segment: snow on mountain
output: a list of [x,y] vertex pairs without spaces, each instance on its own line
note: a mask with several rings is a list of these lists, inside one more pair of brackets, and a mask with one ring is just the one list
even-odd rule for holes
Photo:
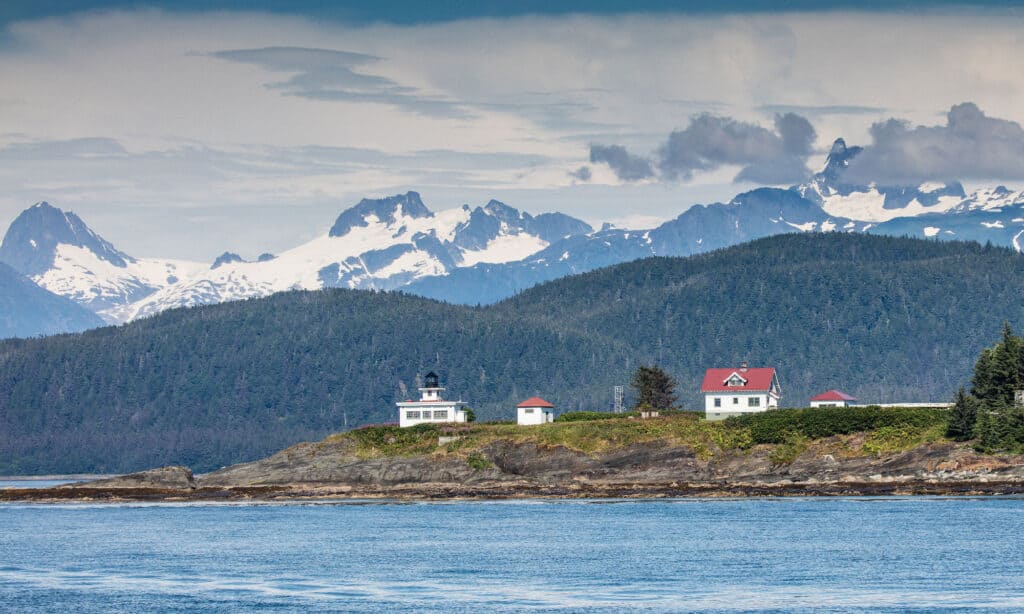
[[960,205],[965,197],[962,186],[958,183],[927,182],[916,187],[900,186],[878,186],[873,183],[866,186],[848,183],[843,176],[851,160],[863,150],[859,147],[848,147],[841,137],[834,142],[824,168],[807,182],[793,188],[802,196],[818,204],[830,215],[866,222],[884,222],[895,218],[950,211]]
[[364,200],[341,214],[327,234],[269,259],[247,262],[233,254],[224,254],[211,268],[135,302],[118,315],[125,320],[143,317],[169,308],[264,296],[284,290],[335,287],[389,290],[402,287],[419,278],[445,275],[460,267],[489,263],[503,263],[523,259],[548,246],[550,239],[592,231],[584,222],[559,214],[545,214],[535,217],[496,201],[475,209],[468,206],[433,213],[425,206],[416,191],[387,198]]
[[184,261],[147,259],[136,259],[120,251],[93,231],[75,213],[62,211],[46,202],[40,202],[21,213],[10,226],[0,247],[0,260],[48,291],[70,299],[96,312],[109,322],[120,322],[114,312],[194,273],[201,265]]
[[276,255],[262,254],[253,262],[227,251],[210,264],[134,258],[119,251],[87,227],[78,217],[41,202],[22,213],[9,229],[0,248],[0,259],[44,288],[88,307],[110,322],[122,322],[172,308],[265,296],[280,291],[337,287],[406,291],[453,302],[473,304],[495,302],[543,281],[644,257],[693,255],[774,234],[798,232],[862,232],[939,239],[976,240],[1021,250],[1024,245],[1024,193],[1000,186],[967,195],[959,182],[929,182],[916,186],[859,185],[844,179],[850,161],[862,150],[837,139],[822,170],[804,183],[787,189],[761,188],[738,195],[729,202],[691,206],[676,218],[650,230],[625,230],[607,225],[596,231],[584,222],[556,212],[533,216],[495,200],[482,206],[430,211],[416,192],[363,200],[340,214],[325,235]]

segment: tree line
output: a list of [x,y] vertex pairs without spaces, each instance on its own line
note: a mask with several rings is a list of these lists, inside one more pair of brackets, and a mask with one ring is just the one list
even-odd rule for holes
[[963,386],[957,391],[950,417],[948,435],[958,441],[976,440],[976,449],[989,453],[1024,453],[1024,340],[1014,333],[1009,323],[1005,323],[1001,340],[994,345],[983,350],[976,362],[969,394]]

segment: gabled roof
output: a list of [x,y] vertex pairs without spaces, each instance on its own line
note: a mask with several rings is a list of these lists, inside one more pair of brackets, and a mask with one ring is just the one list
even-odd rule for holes
[[[707,370],[701,388],[701,393],[718,392],[767,392],[771,390],[775,375],[775,368],[749,368],[744,370],[736,368],[713,368]],[[735,374],[746,381],[745,385],[739,386],[727,386],[726,381]]]
[[539,397],[532,397],[517,405],[517,408],[555,408],[552,404],[545,400]]
[[811,398],[811,401],[855,401],[859,399],[840,391],[836,390],[830,390]]

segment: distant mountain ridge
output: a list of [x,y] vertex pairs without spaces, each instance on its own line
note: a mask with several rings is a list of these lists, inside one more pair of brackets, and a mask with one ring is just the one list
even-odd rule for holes
[[803,183],[789,188],[760,188],[738,195],[728,202],[692,206],[677,217],[649,230],[627,230],[606,226],[596,231],[585,222],[560,213],[528,214],[493,199],[484,205],[431,212],[416,191],[362,201],[340,213],[325,235],[276,255],[263,254],[253,262],[227,250],[210,265],[184,261],[131,258],[97,235],[78,217],[41,202],[22,213],[9,229],[0,250],[0,259],[44,288],[86,306],[110,322],[124,322],[174,308],[265,296],[280,291],[337,287],[381,290],[402,289],[422,296],[469,305],[494,303],[542,282],[648,256],[688,256],[776,234],[807,232],[848,232],[941,239],[970,240],[1024,250],[1024,193],[999,186],[967,194],[958,182],[900,186],[859,185],[844,179],[849,163],[863,150],[837,139],[822,170]]
[[103,321],[92,312],[70,300],[46,291],[5,264],[0,263],[0,339],[16,337],[31,337],[81,331],[103,325]]

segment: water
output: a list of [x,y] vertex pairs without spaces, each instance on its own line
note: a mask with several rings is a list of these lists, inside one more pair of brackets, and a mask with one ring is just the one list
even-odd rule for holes
[[48,488],[71,483],[83,481],[83,478],[61,477],[56,477],[52,479],[42,478],[8,478],[0,479],[0,488],[13,488],[17,489],[32,488]]
[[0,505],[0,610],[101,612],[206,610],[480,612],[536,610],[577,611],[781,610],[846,611],[861,609],[874,611],[1024,609],[1024,498],[923,498],[630,501],[548,501],[284,505],[144,504],[122,505]]

